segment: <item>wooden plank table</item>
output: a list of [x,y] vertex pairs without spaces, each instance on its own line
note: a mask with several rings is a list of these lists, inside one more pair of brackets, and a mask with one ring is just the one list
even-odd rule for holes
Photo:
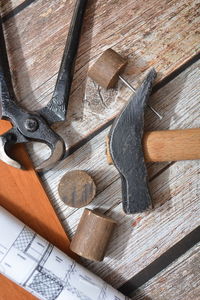
[[[198,0],[169,1],[103,0],[89,0],[77,59],[75,76],[72,88],[67,121],[53,127],[66,141],[66,152],[64,160],[53,169],[39,174],[48,194],[69,236],[73,236],[83,210],[66,207],[59,198],[57,188],[59,181],[66,171],[80,169],[88,171],[93,177],[97,186],[97,197],[88,207],[92,208],[101,207],[105,214],[117,220],[119,224],[111,241],[106,257],[102,263],[96,263],[83,260],[83,264],[110,283],[135,299],[170,299],[200,299],[200,277],[199,266],[200,208],[198,201],[200,197],[200,161],[191,161],[148,164],[151,191],[155,210],[127,217],[122,211],[121,202],[120,178],[114,167],[107,164],[105,154],[105,139],[113,119],[130,97],[130,91],[120,83],[114,90],[106,91],[98,88],[86,75],[89,67],[103,51],[110,47],[129,59],[124,75],[136,88],[146,72],[152,65],[156,68],[158,75],[150,102],[164,117],[161,122],[148,110],[145,116],[145,130],[152,130],[200,127],[200,94],[199,29]],[[36,109],[47,103],[52,94],[75,1],[19,0],[9,0],[2,5],[2,12],[14,84],[19,101],[28,109]],[[47,149],[42,145],[36,143],[27,147],[34,163],[38,164],[48,153]]]

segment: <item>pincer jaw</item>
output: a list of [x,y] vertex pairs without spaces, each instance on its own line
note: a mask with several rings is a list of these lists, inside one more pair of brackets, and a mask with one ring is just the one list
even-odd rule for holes
[[60,135],[59,135],[52,129],[44,118],[38,114],[34,113],[28,112],[18,107],[16,112],[15,109],[17,107],[12,107],[8,112],[6,117],[5,115],[2,117],[9,119],[13,126],[12,128],[0,136],[1,142],[1,153],[0,160],[1,160],[10,165],[21,169],[25,169],[20,163],[14,160],[10,156],[10,150],[14,145],[32,142],[38,142],[46,144],[50,149],[51,153],[48,159],[44,160],[40,165],[35,167],[36,171],[41,171],[45,169],[51,168],[57,162],[61,160],[64,155],[65,151],[65,145],[64,141]]
[[[43,169],[48,169],[54,166],[57,162],[61,160],[64,154],[65,150],[65,145],[63,140],[62,139],[58,139],[53,146],[51,145],[47,145],[49,146],[51,150],[51,154],[48,159],[42,162],[39,166],[35,167],[35,170],[39,172],[45,170]],[[11,144],[6,140],[5,136],[0,136],[0,161],[2,161],[7,164],[15,168],[25,170],[26,168],[19,162],[10,157],[9,153],[9,149],[14,145],[12,144]]]
[[64,155],[65,149],[65,145],[62,139],[58,139],[53,148],[51,146],[51,154],[48,159],[47,159],[40,164],[40,165],[35,168],[35,170],[39,172],[45,170],[43,169],[48,169],[54,166],[57,162],[61,160]]
[[6,152],[6,141],[4,137],[0,136],[0,160],[4,162],[9,165],[18,169],[22,169],[22,165],[18,162],[10,157]]

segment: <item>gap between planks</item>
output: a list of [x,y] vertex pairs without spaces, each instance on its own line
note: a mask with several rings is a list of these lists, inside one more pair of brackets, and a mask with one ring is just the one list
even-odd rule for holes
[[[145,116],[145,127],[146,131],[151,130],[159,129],[160,130],[169,128],[174,129],[191,127],[195,127],[195,122],[197,122],[196,128],[198,125],[198,109],[194,109],[196,105],[198,108],[198,99],[199,93],[197,87],[199,83],[198,79],[200,62],[198,61],[187,69],[164,87],[160,91],[158,90],[155,94],[150,97],[150,104],[155,105],[156,103],[157,108],[164,116],[162,121],[158,120],[152,113],[151,111],[147,110]],[[34,146],[36,145],[32,145],[33,149],[31,152],[33,155],[33,159],[35,163],[39,164],[39,158],[33,153],[43,153],[42,159],[47,156],[47,152],[43,151],[44,147],[42,146],[37,148],[37,151],[34,151]],[[183,104],[175,106],[179,99],[179,93],[184,93]],[[185,124],[182,122],[187,119],[187,123]],[[189,113],[189,110],[194,110],[194,112]],[[197,99],[192,99],[197,96]],[[179,86],[178,90],[176,86]],[[181,90],[183,86],[183,92]],[[75,148],[77,152],[77,148],[75,147]]]
[[[156,93],[153,100],[161,104],[163,103],[161,102],[164,94],[165,96],[165,107],[166,115],[162,122],[155,119],[153,125],[152,118],[150,116],[150,112],[147,112],[146,123],[146,129],[152,130],[157,128],[162,129],[169,129],[181,128],[181,124],[184,124],[184,127],[198,127],[198,109],[196,109],[198,104],[198,95],[196,95],[195,89],[198,85],[198,70],[199,62],[192,66],[183,73],[178,76],[174,81],[170,83],[164,88]],[[105,153],[105,136],[107,135],[109,128],[101,133],[71,156],[71,158],[66,159],[55,169],[46,173],[43,177],[46,180],[55,178],[53,175],[55,171],[58,176],[56,176],[57,180],[65,173],[65,165],[67,165],[69,170],[72,168],[77,167],[85,161],[82,167],[87,169],[87,166],[95,165],[92,169],[92,173],[99,169],[102,162],[108,175],[111,169],[114,173],[114,167],[107,165],[105,156],[103,157],[103,161],[98,163],[98,153]],[[182,98],[177,108],[179,115],[174,120],[172,98],[175,103],[179,97],[179,88],[185,85]],[[166,167],[167,163],[161,164],[149,164],[149,170],[150,176],[155,176],[156,173]],[[57,182],[51,182],[50,192],[55,195],[55,198],[58,198],[56,191]],[[105,187],[102,183],[101,177],[97,180],[98,188],[98,192],[101,192]],[[114,182],[110,181],[105,175],[105,180],[107,184]],[[185,95],[189,95],[187,103],[186,101]],[[189,77],[188,82],[184,83],[187,77]],[[189,115],[193,118],[190,122]],[[172,120],[170,120],[170,116],[172,116]],[[116,180],[116,177],[111,179]],[[91,148],[92,143],[92,150]]]
[[[114,167],[107,165],[105,153],[105,137],[110,129],[108,128],[93,138],[93,139],[62,162],[55,168],[43,174],[42,177],[44,183],[61,219],[72,237],[80,218],[83,209],[76,210],[71,208],[65,207],[59,199],[57,191],[57,185],[61,177],[66,171],[66,165],[68,170],[75,169],[83,169],[89,172],[94,178],[96,182],[98,195],[88,208],[94,208],[101,206],[102,210],[112,217],[117,219],[120,225],[111,242],[106,259],[101,263],[91,263],[84,261],[84,264],[93,271],[98,274],[116,287],[122,284],[168,249],[175,243],[191,231],[198,223],[198,207],[196,203],[199,197],[198,193],[199,165],[199,161],[178,162],[173,164],[167,169],[168,164],[150,164],[148,169],[150,176],[155,176],[154,180],[150,184],[155,206],[153,211],[133,216],[126,216],[122,213],[121,204],[121,187],[119,176]],[[151,99],[159,104],[166,112],[165,118],[161,121],[154,119],[153,122],[149,110],[146,114],[146,129],[167,129],[199,127],[199,115],[198,110],[200,94],[197,88],[199,84],[199,62],[196,62],[172,81],[155,93]],[[135,268],[129,267],[128,262],[131,260],[135,262]],[[135,253],[131,253],[131,249],[134,249]],[[159,177],[154,175],[159,173]],[[185,219],[185,223],[181,222]]]
[[198,243],[181,256],[171,264],[167,268],[163,270],[143,285],[136,291],[132,294],[131,299],[134,300],[152,299],[161,300],[167,300],[172,297],[177,300],[187,299],[196,300],[200,299],[200,278],[199,274],[200,256],[200,243]]
[[[122,0],[116,1],[92,1],[92,5],[88,7],[76,65],[76,70],[68,112],[68,121],[55,127],[59,134],[63,135],[67,148],[71,147],[95,130],[114,117],[127,100],[129,94],[125,88],[119,85],[119,93],[115,91],[103,92],[107,107],[103,107],[96,91],[89,80],[86,81],[86,75],[89,64],[106,48],[113,47],[123,55],[129,57],[130,62],[125,74],[135,85],[141,77],[141,72],[154,65],[158,71],[158,81],[166,77],[196,54],[200,48],[197,42],[197,26],[196,9],[197,1],[181,2],[174,1],[162,3],[156,0],[152,0],[144,5],[138,5],[137,1],[128,0],[125,4]],[[51,2],[50,8],[48,0],[41,0],[34,3],[21,13],[6,22],[5,27],[9,49],[9,55],[14,74],[15,87],[19,98],[27,108],[34,109],[46,103],[51,95],[56,79],[55,75],[58,70],[73,8],[74,1],[66,1]],[[83,101],[84,91],[86,92],[88,101]],[[117,96],[116,101],[112,99]],[[180,42],[177,43],[177,36]]]
[[2,21],[5,22],[9,19],[15,16],[26,8],[34,2],[38,0],[6,0],[8,1],[4,1],[4,3],[1,3],[1,9]]
[[[145,46],[145,38],[143,37],[141,38],[142,31],[138,31],[138,35],[134,39],[130,40],[133,36],[133,33],[130,29],[128,35],[125,31],[123,36],[120,36],[126,26],[120,27],[120,24],[116,24],[117,32],[119,32],[120,34],[118,36],[114,35],[112,36],[113,29],[108,26],[108,35],[100,38],[101,34],[102,27],[99,22],[102,18],[102,24],[106,22],[103,21],[106,16],[106,11],[103,11],[96,19],[94,26],[94,30],[96,30],[93,42],[93,46],[90,48],[94,50],[92,55],[94,55],[89,58],[84,58],[84,62],[81,64],[80,55],[77,64],[77,69],[78,71],[75,77],[74,90],[83,80],[83,74],[85,77],[85,68],[84,64],[95,59],[102,51],[105,47],[104,45],[100,45],[99,42],[105,39],[107,46],[112,45],[112,46],[116,45],[116,50],[120,49],[121,53],[128,55],[132,61],[132,65],[127,71],[127,76],[133,79],[132,69],[135,65],[138,68],[135,75],[139,74],[144,67],[148,64],[152,64],[156,56],[157,64],[161,67],[160,74],[164,77],[177,67],[177,60],[179,65],[186,61],[191,50],[189,46],[186,52],[181,54],[180,55],[181,51],[174,56],[173,48],[167,47],[167,51],[170,53],[163,53],[166,45],[155,45],[159,49],[154,49],[153,45],[151,44],[151,40],[147,40],[148,42],[148,47]],[[161,128],[158,126],[163,126],[165,129],[168,128],[178,127],[182,125],[189,127],[194,127],[198,122],[198,111],[193,108],[197,105],[195,101],[198,99],[197,94],[195,91],[195,87],[198,86],[196,76],[197,70],[191,69],[190,70],[191,73],[184,73],[185,75],[184,80],[180,81],[174,81],[174,85],[167,86],[169,89],[162,90],[163,94],[162,96],[167,94],[168,101],[162,103],[158,102],[158,109],[160,105],[160,108],[167,112],[168,116],[166,118],[164,123],[159,123],[153,120],[152,115],[151,117],[147,111],[147,129],[154,128]],[[100,193],[98,199],[95,200],[97,205],[99,200],[106,198],[106,192],[105,181],[108,179],[107,185],[110,179],[110,187],[115,188],[116,192],[111,195],[108,202],[113,203],[113,200],[111,196],[116,195],[120,202],[120,180],[115,180],[112,185],[113,176],[118,176],[113,167],[106,167],[104,160],[94,164],[94,160],[90,156],[93,152],[98,154],[94,159],[98,160],[99,156],[98,150],[103,151],[104,146],[100,146],[99,149],[94,149],[95,147],[93,143],[97,141],[96,137],[96,138],[86,145],[88,147],[79,150],[73,155],[62,163],[55,169],[45,174],[43,178],[46,180],[46,185],[49,185],[49,191],[54,202],[59,202],[54,188],[52,188],[51,183],[55,186],[56,182],[61,176],[63,172],[62,167],[65,168],[65,164],[71,168],[75,168],[84,167],[93,173],[96,178],[99,185],[99,189],[102,189],[102,193]],[[185,17],[187,21],[182,23],[182,31],[180,31],[180,34],[186,34],[185,38],[187,38],[187,30],[191,32],[195,27],[196,22],[194,13],[196,12],[194,10],[190,11],[192,7],[196,5],[196,1],[192,1],[194,2],[186,8],[182,9],[180,16],[176,16],[177,11],[176,11],[175,5],[171,11],[168,6],[166,7],[162,22],[157,21],[157,28],[161,27],[162,30],[159,32],[155,27],[154,34],[163,34],[165,28],[164,25],[168,25],[171,29],[172,23],[166,23],[166,16],[171,17],[179,26],[177,26],[177,30],[179,29],[181,18]],[[99,273],[104,277],[108,277],[108,281],[112,282],[116,286],[120,284],[130,276],[132,276],[135,270],[129,270],[128,267],[126,271],[122,265],[120,271],[120,264],[116,265],[113,258],[110,258],[110,263],[108,260],[100,267],[94,264],[89,265],[91,269],[99,269]],[[106,112],[95,112],[95,108],[93,107],[94,111],[88,111],[88,115],[83,121],[85,122],[91,119],[92,119],[88,126],[92,126],[96,125],[97,119],[100,125],[108,116],[103,114]],[[174,193],[176,189],[176,182],[177,172],[186,171],[187,167],[191,166],[191,173],[185,173],[189,175],[192,174],[192,170],[195,170],[195,165],[189,163],[187,164],[183,163],[182,166],[178,165],[175,170],[172,170],[174,178],[170,178]],[[56,75],[56,68],[58,68],[58,61],[57,57],[63,52],[60,50],[62,47],[61,43],[61,39],[65,34],[65,28],[61,30],[62,34],[59,38],[59,50],[53,59],[57,61],[57,62],[53,67],[50,72],[52,80],[47,81],[49,85],[47,88],[48,94],[55,79],[52,75],[52,70]],[[45,73],[41,76],[37,75],[40,73],[35,74],[32,82],[31,87],[33,86],[33,90],[37,87],[38,96],[40,91],[40,86],[37,85],[37,79],[35,82],[35,78],[43,81],[44,77],[46,81],[46,74],[49,72],[48,57],[43,56],[42,58],[47,58],[47,68],[44,67],[44,60],[40,63]],[[123,233],[126,228],[129,219],[128,217],[126,222],[123,220],[127,217],[121,215],[121,205],[115,207],[117,214],[120,212],[118,219],[122,222],[120,226],[118,234]],[[193,221],[190,216],[189,217],[185,211],[181,214],[188,218],[189,229],[180,224],[179,225],[183,232],[179,232],[180,236],[178,238],[173,236],[173,242],[189,231],[193,225]],[[179,94],[184,92],[185,101],[190,102],[183,108],[179,105],[170,108],[170,101],[179,101]],[[29,7],[26,11],[27,16],[20,14],[18,15],[17,20],[19,26],[19,30],[23,31],[24,29],[23,18],[27,18],[32,10],[34,5],[33,4],[28,13]],[[122,98],[118,101],[123,105],[125,100],[123,99],[127,99],[128,92],[119,85],[120,91],[119,96]],[[138,268],[137,266],[136,268],[138,272],[139,267],[144,267],[146,262],[142,260],[141,256],[139,254],[135,256]],[[30,47],[27,41],[27,45],[24,49],[24,57],[27,62],[29,67],[30,59],[29,55]],[[23,88],[23,83],[25,79],[22,75],[21,83],[18,88],[26,96],[28,89],[25,84]],[[74,231],[78,221],[80,214],[78,213],[73,220],[69,218],[72,226],[73,231]],[[75,136],[73,131],[70,131],[68,127],[66,131],[66,129],[63,125],[57,129],[61,132],[64,129],[65,134],[70,134]],[[86,126],[83,131],[82,128],[77,126],[75,132],[76,135],[76,130],[81,133],[80,140],[87,132]],[[169,34],[166,34],[169,44],[173,46],[173,40],[169,30]],[[86,48],[86,42],[83,42],[81,50],[80,48],[80,53],[87,53]],[[142,65],[143,62],[138,59],[139,58],[144,56],[141,52],[143,48],[145,51],[144,57],[148,60]],[[73,108],[72,110],[70,120],[75,120],[80,117],[73,113]],[[148,260],[154,259],[158,253],[154,253],[150,258],[147,254],[144,260]],[[155,215],[153,211],[152,215],[148,215],[143,219],[148,220],[154,219]],[[73,102],[74,97],[78,98],[80,91],[76,90],[71,101]],[[162,212],[162,209],[166,209],[167,204],[163,203],[161,207],[157,212]],[[197,51],[197,48],[195,48],[195,37],[192,44],[191,42],[193,52]],[[16,70],[24,71],[23,68],[23,64],[20,66],[16,64]],[[108,93],[106,97],[109,105],[112,94]],[[41,90],[44,91],[43,97],[44,95],[43,103],[48,100],[45,94],[45,88]],[[68,209],[65,209],[62,217],[67,218]],[[28,32],[24,32],[25,36],[22,37],[22,42],[26,40]],[[85,149],[85,153],[83,152],[80,158],[76,158],[76,155],[80,155],[80,151]],[[188,209],[195,209],[195,200]],[[115,254],[118,255],[112,247],[115,245],[112,242],[110,250],[111,254],[113,249]],[[26,99],[27,103],[30,101],[33,95],[34,94],[30,93],[30,97]],[[176,195],[172,198],[177,204],[180,199],[175,197]],[[138,54],[138,58],[136,56],[136,62],[134,59],[133,52],[130,51],[131,48],[137,56]],[[102,134],[97,137],[98,138],[103,138],[106,132],[105,130]],[[179,86],[179,90],[175,85],[181,84],[180,83],[184,85],[185,82],[187,86]],[[132,240],[130,249],[134,249],[134,240]],[[46,17],[54,19],[55,15],[51,14]],[[10,27],[10,21],[6,24],[8,29],[12,31]],[[185,105],[184,99],[182,94],[181,98],[182,100],[182,106]],[[31,72],[35,72],[34,68],[29,70],[29,74],[31,77]],[[73,139],[69,141],[69,147],[74,143]],[[143,220],[142,223],[138,224],[138,230],[140,230],[143,223]],[[159,99],[159,101],[162,99],[157,96],[150,98],[153,99]],[[148,57],[151,52],[155,55],[155,57]],[[60,22],[59,26],[63,26],[61,23],[63,21],[60,17],[59,22]],[[81,158],[84,157],[89,159],[83,162]],[[193,18],[189,26],[187,22],[191,18]],[[102,117],[99,120],[95,117],[93,117],[97,115]],[[165,248],[170,246],[168,239]],[[177,39],[176,42],[180,49],[182,43],[177,43]],[[45,5],[40,8],[45,11],[46,7]],[[125,40],[126,50],[124,44],[124,36],[127,36]],[[51,23],[50,27],[51,26],[55,27],[55,23]],[[148,14],[150,11],[145,11],[144,7],[144,13]],[[41,44],[36,47],[38,47],[43,50]],[[101,6],[97,7],[97,11],[100,11],[100,7]],[[116,112],[119,111],[119,107],[116,107]],[[37,58],[38,56],[38,51],[35,51]],[[187,76],[188,76],[188,81],[184,82]],[[115,215],[115,210],[114,212],[110,211],[110,213]],[[17,51],[12,54],[17,56]],[[37,36],[37,28],[35,28],[35,32]],[[181,111],[184,115],[183,117],[180,115]],[[109,276],[109,270],[113,273]],[[120,261],[119,256],[115,259]],[[57,177],[56,181],[51,179]],[[178,176],[179,180],[184,178]],[[173,228],[173,223],[171,219],[171,225]],[[113,240],[117,240],[118,236],[115,235],[116,238]],[[176,36],[175,32],[172,31],[174,36]],[[186,14],[190,12],[190,17]],[[109,24],[113,26],[113,21]],[[159,193],[159,190],[155,190],[155,192]],[[123,249],[121,245],[119,251]],[[126,252],[124,257],[127,259]],[[176,91],[178,94],[172,94]],[[174,212],[174,218],[177,216]],[[186,196],[190,196],[189,192]],[[160,223],[156,223],[158,227]],[[151,234],[151,230],[149,229],[149,233]],[[168,207],[170,212],[171,212],[170,207]],[[141,262],[141,266],[138,262],[139,261]],[[172,16],[174,12],[176,15]],[[31,24],[31,17],[29,21]],[[158,52],[160,48],[162,51]],[[98,173],[100,169],[101,174]],[[162,224],[164,229],[166,227]],[[88,150],[90,155],[87,154]],[[196,184],[193,182],[193,186]],[[69,215],[73,217],[73,214]],[[65,222],[65,223],[67,227],[67,222]],[[163,252],[163,249],[159,250]],[[47,176],[48,180],[45,179]],[[152,26],[154,22],[153,19]],[[25,74],[22,72],[23,76]],[[153,168],[155,166],[150,166]],[[167,216],[167,212],[165,211],[165,212]],[[138,41],[141,40],[141,43]],[[48,51],[51,52],[51,49]],[[98,147],[98,144],[95,146]],[[187,184],[187,181],[184,183]],[[189,185],[186,186],[189,188]],[[186,202],[183,203],[186,205]],[[122,2],[120,2],[122,6]],[[66,23],[64,26],[66,27]],[[182,77],[178,77],[179,79]],[[194,78],[194,82],[192,81]],[[98,105],[98,101],[96,104]],[[63,128],[61,131],[61,127]],[[163,193],[163,197],[165,196]],[[106,205],[109,203],[105,203]],[[135,241],[137,242],[137,238]],[[155,8],[154,6],[151,7]],[[171,92],[170,87],[172,90]]]
[[136,291],[138,289],[142,286],[144,285],[150,280],[156,276],[162,271],[172,264],[174,262],[180,257],[184,255],[193,247],[195,247],[200,241],[199,235],[200,231],[200,226],[196,228],[182,239],[179,241],[150,264],[122,285],[119,289],[121,292],[128,296],[133,295]]

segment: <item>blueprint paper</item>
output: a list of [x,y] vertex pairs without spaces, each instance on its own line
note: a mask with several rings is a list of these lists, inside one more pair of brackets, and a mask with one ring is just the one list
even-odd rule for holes
[[77,263],[17,219],[0,206],[0,273],[1,273],[28,291],[41,300],[129,300],[123,295],[106,283],[101,279]]

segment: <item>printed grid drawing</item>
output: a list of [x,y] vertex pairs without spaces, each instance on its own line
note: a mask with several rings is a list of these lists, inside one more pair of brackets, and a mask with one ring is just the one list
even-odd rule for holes
[[[23,287],[28,288],[28,290],[36,293],[46,300],[56,300],[62,292],[67,291],[81,300],[95,300],[87,295],[87,288],[82,291],[77,288],[78,281],[81,280],[81,277],[90,280],[87,276],[87,274],[82,273],[81,269],[77,268],[77,265],[75,261],[71,261],[70,266],[68,261],[65,265],[65,276],[61,278],[56,275],[51,271],[49,269],[45,268],[45,264],[50,256],[53,255],[52,259],[63,261],[59,258],[59,254],[52,252],[54,250],[54,246],[48,243],[46,246],[47,247],[41,258],[37,261],[33,267],[30,266],[30,271],[25,280],[23,284],[19,283]],[[7,254],[12,247],[22,252],[29,257],[33,259],[27,252],[33,243],[37,235],[37,234],[27,227],[25,225],[16,238],[13,242],[11,247],[7,252]],[[95,295],[95,298],[98,297],[98,300],[106,300],[106,292],[108,285],[107,287],[107,283],[101,284],[101,289],[99,293],[99,296]],[[115,300],[118,300],[118,297],[115,297]],[[15,256],[16,252],[15,250],[14,254]]]
[[106,300],[106,293],[107,285],[108,284],[104,283],[99,296],[98,299],[99,300]]
[[54,248],[52,244],[49,244],[47,249],[43,255],[38,267],[40,268],[43,267],[50,255],[53,249]]
[[27,250],[30,245],[36,234],[29,228],[28,227],[24,227],[22,231],[19,235],[15,242],[14,242],[13,246],[19,250],[23,252],[25,252]]
[[77,299],[84,300],[94,300],[84,294],[75,287],[71,285],[69,281],[72,274],[74,274],[76,271],[76,264],[74,261],[68,270],[65,277],[64,282],[64,288],[66,289],[73,294],[74,294],[79,298]]
[[[64,289],[65,289],[73,294],[77,296],[78,299],[83,300],[93,300],[80,291],[75,287],[71,285],[69,281],[68,282],[69,277],[67,276],[68,279],[65,282],[56,276],[51,272],[43,267],[41,267],[41,266],[37,268],[37,272],[33,276],[32,282],[28,285],[28,287],[40,295],[44,297],[48,300],[56,300],[59,295],[62,291]],[[70,268],[69,273],[71,273],[73,269],[74,268]]]
[[56,299],[63,289],[64,285],[63,287],[62,281],[46,269],[44,268],[42,268],[34,275],[33,280],[29,285],[29,288],[46,298],[48,300],[52,300]]
[[[64,280],[58,277],[44,267],[45,263],[48,259],[54,247],[53,245],[49,244],[48,248],[47,248],[35,270],[31,275],[32,279],[30,283],[27,286],[39,295],[43,296],[47,300],[56,300],[62,291],[65,289],[76,296],[79,300],[93,300],[88,296],[84,293],[80,291],[73,285],[71,285],[70,279],[72,275],[73,275],[77,272],[76,267],[76,263],[73,261],[66,273]],[[13,246],[24,253],[28,250],[36,235],[30,228],[25,226],[15,241]],[[106,300],[106,294],[107,284],[105,283],[102,287],[101,291],[99,295],[98,300]],[[119,298],[115,298],[116,300]]]

